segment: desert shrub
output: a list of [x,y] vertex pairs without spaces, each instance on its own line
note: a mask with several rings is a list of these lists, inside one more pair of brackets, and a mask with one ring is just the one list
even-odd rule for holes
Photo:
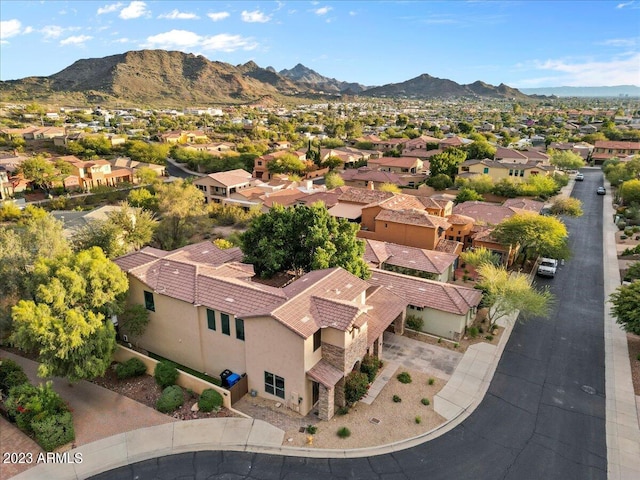
[[637,356],[637,360],[640,361],[640,352]]
[[412,382],[412,379],[409,373],[407,372],[401,372],[401,373],[397,375],[397,380],[404,384],[407,384]]
[[307,433],[312,434],[312,435],[316,433],[317,433],[317,427],[314,425],[308,425],[306,429]]
[[393,395],[392,399],[394,403],[400,403],[402,401],[401,397],[400,397],[397,395]]
[[424,319],[418,316],[412,315],[408,315],[406,318],[406,324],[407,328],[414,330],[421,331],[423,327],[424,323]]
[[36,386],[26,383],[11,388],[9,395],[5,403],[9,416],[15,420],[18,427],[24,431],[29,433],[33,432],[33,423],[68,411],[68,408],[60,396],[53,390],[51,381],[44,385]]
[[341,438],[346,438],[350,436],[351,435],[351,431],[346,427],[340,427],[342,428],[338,429],[337,435]]
[[348,404],[352,404],[361,399],[366,393],[369,382],[367,374],[360,372],[351,372],[346,378],[344,387],[345,395],[345,399]]
[[347,406],[341,406],[343,407],[339,407],[336,411],[336,414],[340,416],[346,415],[349,411],[349,407]]
[[421,422],[421,416],[416,416],[415,418],[415,422],[416,424],[420,424]]
[[486,340],[491,341],[492,341],[494,337],[492,336],[494,335],[486,335],[485,338]]
[[183,404],[184,400],[184,396],[181,387],[174,385],[170,385],[165,388],[162,393],[156,404],[156,409],[163,413],[169,413],[175,410]]
[[8,393],[11,388],[28,382],[28,378],[19,364],[12,360],[8,359],[2,359],[0,362],[0,391]]
[[56,448],[71,442],[75,439],[75,434],[72,415],[67,411],[39,419],[34,419],[31,424],[37,442],[45,451],[52,451]]
[[458,348],[459,347],[459,343],[455,342],[457,343],[454,343],[454,348]]
[[140,376],[146,373],[147,369],[146,365],[139,359],[134,357],[116,366],[116,374],[119,380]]
[[363,359],[360,367],[360,371],[366,374],[369,382],[373,382],[375,378],[380,367],[380,361],[377,357],[369,355],[365,355]]
[[467,331],[468,335],[472,338],[476,338],[478,335],[479,331],[477,327],[469,327]]
[[435,383],[435,379],[433,378],[429,378],[428,381],[428,385],[433,385]]
[[178,377],[179,373],[176,367],[173,363],[166,361],[160,361],[156,366],[154,372],[154,376],[157,384],[164,388],[169,386],[174,385]]
[[421,401],[422,404],[426,406],[430,405],[430,400],[427,398],[422,398]]
[[616,225],[619,230],[625,230],[626,226],[627,228],[627,224],[625,221],[621,220],[619,220]]
[[206,412],[210,412],[215,409],[219,409],[223,404],[223,399],[221,394],[217,391],[213,389],[207,389],[202,392],[199,398],[198,402],[198,406],[201,411]]
[[640,254],[640,244],[639,244],[634,247],[625,249],[621,254],[621,256],[625,256],[637,254]]

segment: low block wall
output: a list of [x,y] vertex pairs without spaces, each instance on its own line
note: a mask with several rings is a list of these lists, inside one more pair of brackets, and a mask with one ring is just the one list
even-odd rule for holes
[[[186,389],[190,389],[199,394],[206,389],[213,389],[219,392],[223,398],[223,406],[232,411],[232,400],[231,393],[227,390],[214,384],[205,381],[188,373],[179,370],[179,375],[176,384]],[[158,361],[121,345],[118,345],[116,351],[113,356],[113,360],[120,363],[124,362],[132,358],[138,358],[146,365],[148,374],[153,376],[154,371]]]

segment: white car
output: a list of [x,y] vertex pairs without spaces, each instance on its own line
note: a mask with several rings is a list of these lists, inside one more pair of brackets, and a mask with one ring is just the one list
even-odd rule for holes
[[576,174],[575,181],[583,181],[584,179],[584,174],[583,174],[579,172],[579,173]]
[[558,260],[550,258],[542,258],[538,267],[537,271],[537,275],[542,276],[554,278],[556,273],[558,264]]

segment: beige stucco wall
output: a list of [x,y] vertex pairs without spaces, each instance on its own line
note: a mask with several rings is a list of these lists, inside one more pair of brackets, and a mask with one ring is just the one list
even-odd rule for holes
[[420,317],[424,320],[422,331],[433,335],[458,341],[463,334],[466,326],[471,323],[472,317],[471,309],[466,316],[449,313],[438,310],[426,308],[422,311],[415,310],[409,306],[406,311],[408,315],[412,315]]
[[435,249],[439,239],[436,235],[436,230],[432,228],[422,226],[389,222],[391,221],[375,220],[375,238],[376,240],[432,250]]

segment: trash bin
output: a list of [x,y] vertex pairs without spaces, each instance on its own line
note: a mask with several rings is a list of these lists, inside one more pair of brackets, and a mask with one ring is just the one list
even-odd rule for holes
[[225,369],[220,375],[221,382],[221,386],[225,388],[228,388],[229,386],[227,381],[229,376],[233,375],[233,372],[227,369]]

